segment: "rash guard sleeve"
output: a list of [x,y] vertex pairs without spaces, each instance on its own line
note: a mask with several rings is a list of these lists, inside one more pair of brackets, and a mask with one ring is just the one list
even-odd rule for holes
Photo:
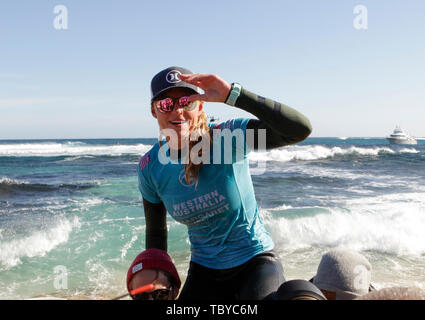
[[266,129],[266,149],[270,149],[297,143],[307,138],[312,133],[312,127],[310,121],[302,114],[296,110],[288,106],[274,100],[260,96],[242,88],[240,95],[236,101],[235,106],[256,116],[258,119],[251,119],[247,125],[247,129],[254,129],[254,144],[249,147],[254,150],[264,149],[264,147],[258,145],[258,135],[259,129]]

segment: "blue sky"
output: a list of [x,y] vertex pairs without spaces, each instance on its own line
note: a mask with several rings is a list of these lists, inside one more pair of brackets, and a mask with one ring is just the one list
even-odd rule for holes
[[[196,72],[217,74],[229,82],[237,81],[249,90],[284,103],[304,113],[313,123],[313,136],[387,136],[397,124],[415,136],[425,136],[425,0],[364,0],[230,1],[126,1],[16,0],[0,2],[0,139],[157,137],[158,128],[149,111],[150,81],[154,74],[170,65],[179,65]],[[245,112],[223,104],[207,103],[205,112],[223,119],[251,116]],[[56,5],[65,5],[68,11],[68,30],[56,30],[52,24],[56,16],[53,11]],[[358,30],[352,24],[357,15],[353,11],[358,4],[367,7],[368,30]]]

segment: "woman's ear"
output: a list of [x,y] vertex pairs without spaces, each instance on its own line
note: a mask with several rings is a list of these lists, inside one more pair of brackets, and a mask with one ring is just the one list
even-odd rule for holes
[[151,106],[151,112],[153,117],[156,118],[157,118],[157,117],[154,106],[152,104]]
[[199,111],[202,111],[203,109],[203,107],[204,101],[201,101],[199,107]]

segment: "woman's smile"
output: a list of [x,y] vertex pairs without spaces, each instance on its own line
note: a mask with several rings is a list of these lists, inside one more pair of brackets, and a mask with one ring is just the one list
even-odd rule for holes
[[187,120],[171,120],[173,121],[169,121],[169,122],[171,125],[181,127],[189,123]]

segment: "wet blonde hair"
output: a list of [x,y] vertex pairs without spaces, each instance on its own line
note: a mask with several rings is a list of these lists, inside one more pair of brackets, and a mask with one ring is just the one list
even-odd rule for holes
[[[198,119],[198,122],[193,129],[190,136],[194,135],[196,139],[190,139],[189,143],[188,154],[189,162],[185,166],[185,179],[188,184],[190,184],[194,181],[195,187],[198,183],[199,179],[199,171],[203,164],[202,160],[199,164],[194,164],[192,161],[191,153],[194,146],[198,143],[202,141],[202,139],[209,139],[209,144],[211,144],[211,139],[210,132],[208,124],[208,118],[204,111],[202,112]],[[202,147],[198,152],[198,157],[202,159]]]

